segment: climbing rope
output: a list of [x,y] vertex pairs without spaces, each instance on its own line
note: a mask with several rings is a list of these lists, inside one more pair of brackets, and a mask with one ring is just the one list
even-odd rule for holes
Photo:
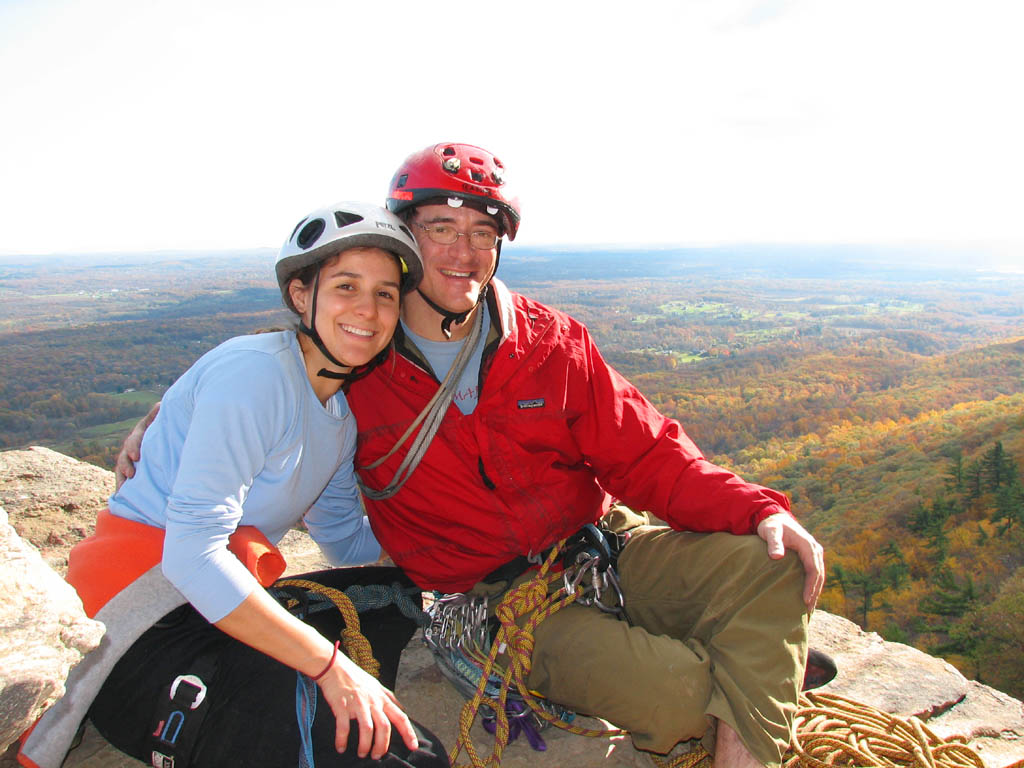
[[453,399],[461,377],[474,353],[482,331],[484,312],[479,312],[476,319],[441,385],[404,433],[386,454],[369,464],[358,469],[364,470],[375,469],[391,457],[422,423],[423,427],[413,440],[407,453],[388,484],[380,490],[369,488],[357,474],[357,481],[362,492],[368,498],[377,500],[390,498],[398,492],[417,467],[434,438]]
[[275,583],[274,587],[297,587],[325,597],[336,606],[344,618],[345,626],[341,632],[341,640],[346,653],[352,659],[363,669],[375,678],[379,678],[380,664],[373,656],[370,643],[361,632],[361,626],[357,611],[352,601],[343,591],[320,584],[314,581],[302,579],[283,579]]
[[399,582],[395,582],[390,585],[381,584],[351,585],[345,588],[344,593],[351,601],[356,610],[360,613],[370,610],[380,609],[394,604],[404,616],[414,621],[421,626],[426,625],[426,615],[412,597],[421,595],[421,590],[416,587],[403,587]]
[[[481,675],[474,694],[464,705],[459,716],[459,735],[448,756],[453,768],[500,768],[501,756],[509,741],[510,727],[506,704],[512,686],[537,717],[565,731],[592,737],[624,736],[629,732],[615,728],[588,729],[566,721],[544,708],[539,696],[525,685],[531,668],[535,628],[545,619],[584,594],[578,583],[572,593],[550,589],[550,585],[562,579],[561,574],[548,575],[565,541],[554,547],[534,577],[510,589],[495,608],[499,628],[486,659],[480,660]],[[867,705],[830,693],[812,693],[799,696],[793,740],[783,760],[783,768],[985,768],[980,756],[963,741],[938,737],[916,717],[904,719]],[[494,712],[494,746],[486,760],[479,755],[469,732],[482,705]],[[699,744],[690,751],[671,757],[650,754],[656,768],[711,768],[714,758]],[[501,681],[496,699],[486,693],[494,675]],[[456,759],[464,749],[470,763],[458,765]],[[503,666],[498,660],[503,652],[509,661]],[[517,620],[530,616],[520,628]],[[1010,768],[1024,768],[1023,761]]]
[[[526,681],[532,666],[533,634],[537,624],[583,595],[583,588],[577,583],[573,591],[566,595],[563,590],[550,591],[550,584],[562,581],[562,574],[549,575],[550,569],[562,550],[564,540],[552,549],[534,577],[510,589],[496,607],[495,615],[499,622],[499,628],[486,659],[482,661],[480,679],[474,694],[463,706],[459,719],[459,736],[448,757],[454,768],[498,768],[510,734],[510,726],[506,706],[511,684],[536,716],[547,723],[576,734],[596,737],[622,735],[627,733],[620,729],[590,729],[566,722],[556,715],[549,712],[539,703],[539,695],[529,690]],[[470,730],[481,706],[489,707],[495,715],[495,740],[490,756],[485,759],[481,758],[472,740]],[[501,680],[498,699],[487,696],[486,689],[493,674]],[[464,749],[470,761],[468,765],[457,766],[456,759]],[[508,664],[501,665],[497,657],[503,653],[507,654]],[[517,619],[530,616],[522,627],[518,626]]]
[[831,693],[809,693],[801,696],[796,718],[795,736],[783,764],[784,768],[829,768],[833,766],[844,766],[938,768],[985,768],[979,755],[962,741],[940,739],[916,717],[902,718],[862,703]]

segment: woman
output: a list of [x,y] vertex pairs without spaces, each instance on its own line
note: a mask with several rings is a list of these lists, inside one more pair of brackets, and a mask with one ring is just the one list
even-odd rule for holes
[[[408,721],[392,692],[331,645],[344,624],[335,610],[298,619],[259,586],[274,580],[266,572],[276,552],[271,545],[301,519],[333,565],[357,565],[377,561],[381,551],[362,513],[352,464],[356,430],[341,387],[384,359],[397,322],[401,293],[415,288],[423,272],[414,237],[396,216],[376,206],[345,203],[312,213],[300,222],[279,254],[276,271],[284,302],[299,318],[298,330],[233,338],[202,357],[167,391],[157,418],[146,433],[144,455],[135,475],[113,495],[92,536],[70,555],[68,578],[79,590],[88,611],[107,623],[109,645],[127,650],[106,653],[109,670],[85,672],[103,683],[88,712],[99,731],[118,748],[154,766],[221,768],[228,765],[448,766],[447,758],[434,737]],[[381,665],[381,680],[393,688],[399,654],[416,626],[393,605],[363,614],[363,628]],[[368,568],[318,573],[306,577],[337,589],[356,582],[412,584],[396,569]],[[76,714],[46,715],[22,748],[29,765],[54,761],[57,752],[47,740]],[[73,677],[65,700],[89,707],[85,684]],[[316,708],[320,696],[329,706]]]

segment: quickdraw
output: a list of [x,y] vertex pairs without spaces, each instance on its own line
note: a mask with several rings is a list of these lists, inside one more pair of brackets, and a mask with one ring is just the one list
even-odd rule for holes
[[[474,768],[500,765],[501,754],[511,738],[511,718],[523,721],[520,705],[528,706],[536,730],[552,725],[581,735],[602,736],[622,735],[621,729],[589,729],[573,724],[576,714],[530,691],[525,682],[531,667],[534,628],[544,619],[584,595],[583,578],[597,573],[601,590],[609,585],[599,575],[613,570],[611,556],[585,552],[583,558],[571,551],[569,583],[573,591],[567,592],[562,573],[549,574],[560,553],[566,552],[564,539],[548,553],[535,577],[508,590],[494,609],[499,628],[493,639],[489,630],[486,598],[461,594],[441,596],[428,611],[431,619],[424,636],[441,670],[469,700],[460,714],[460,735],[449,756],[452,765],[464,748]],[[470,729],[480,709],[496,735],[492,755],[485,762],[480,758],[470,736]],[[517,619],[526,619],[523,627],[518,626]],[[503,653],[507,659],[498,660]]]
[[[496,699],[501,694],[503,668],[497,664],[492,665],[492,671],[485,677],[485,670],[492,647],[487,597],[460,593],[440,595],[427,611],[429,622],[423,632],[424,643],[430,648],[440,671],[464,697],[471,700],[481,684],[486,697]],[[547,727],[547,722],[532,717],[521,696],[513,691],[509,691],[506,713],[523,721],[531,719],[529,726],[538,732]],[[540,706],[552,715],[569,722],[575,717],[574,713],[546,700],[541,700]],[[485,707],[484,719],[493,722],[497,716],[489,707]]]
[[[618,551],[613,552],[610,542],[604,533],[594,525],[590,524],[585,526],[564,544],[565,554],[562,559],[563,595],[577,594],[577,587],[583,586],[583,592],[576,597],[576,602],[585,606],[594,605],[603,611],[625,618],[625,599],[620,588],[614,564]],[[602,598],[613,590],[616,602],[606,603]],[[583,585],[583,579],[589,577],[589,583]]]

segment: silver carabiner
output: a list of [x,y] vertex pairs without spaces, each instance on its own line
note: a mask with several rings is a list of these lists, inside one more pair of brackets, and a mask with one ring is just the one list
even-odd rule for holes
[[[599,558],[595,556],[592,556],[583,561],[567,568],[563,572],[563,590],[566,596],[574,594],[577,588],[586,574],[587,570],[592,567],[596,568]],[[577,602],[581,599],[577,597]]]
[[609,606],[604,604],[599,598],[594,601],[600,610],[609,613],[623,615],[625,611],[625,599],[620,587],[616,574],[613,567],[608,567],[602,575],[602,579],[606,589],[609,583],[614,590],[619,602],[618,606]]

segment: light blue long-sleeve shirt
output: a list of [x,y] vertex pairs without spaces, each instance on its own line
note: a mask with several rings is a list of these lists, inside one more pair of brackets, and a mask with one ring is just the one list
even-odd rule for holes
[[204,355],[167,390],[157,417],[145,434],[135,474],[109,500],[112,514],[166,529],[162,567],[166,577],[212,623],[232,612],[259,584],[227,548],[228,537],[240,525],[254,525],[275,545],[301,518],[332,565],[357,565],[375,561],[381,550],[363,513],[353,467],[357,425],[341,392],[322,405],[312,390],[294,332],[280,332],[233,338]]

